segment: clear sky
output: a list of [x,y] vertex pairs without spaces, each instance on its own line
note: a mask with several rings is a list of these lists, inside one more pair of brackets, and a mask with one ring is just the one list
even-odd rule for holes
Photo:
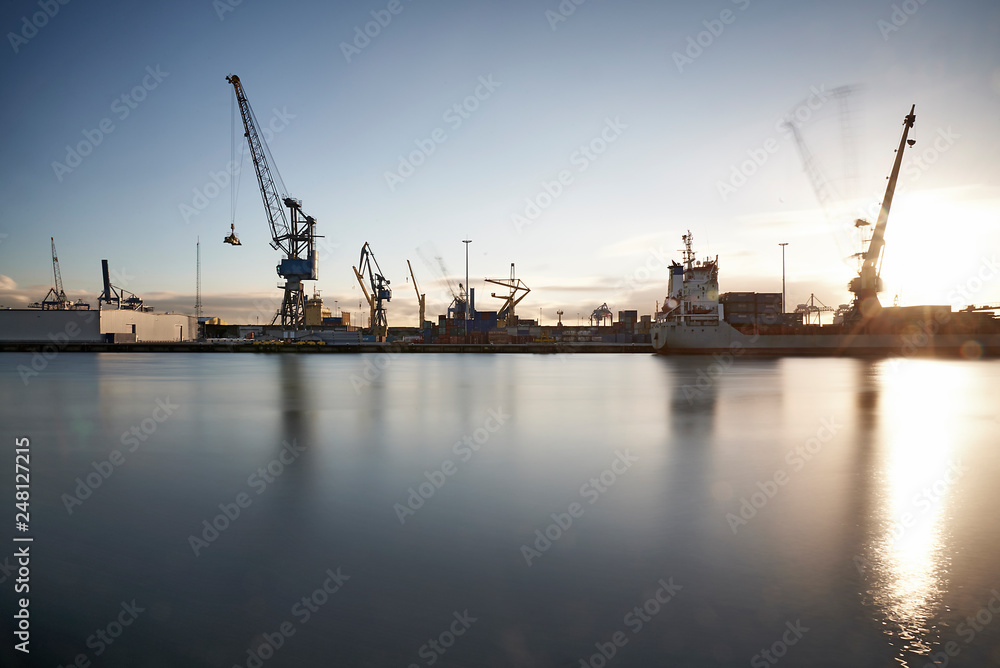
[[[482,278],[507,276],[512,262],[532,293],[521,303],[520,316],[574,322],[602,304],[649,313],[666,292],[667,258],[679,258],[680,234],[691,229],[699,256],[719,255],[721,290],[781,290],[781,242],[787,241],[788,304],[804,302],[811,293],[832,306],[848,300],[852,221],[880,201],[906,112],[916,103],[915,148],[908,152],[889,223],[882,275],[887,287],[882,303],[1000,302],[1000,268],[992,269],[1000,242],[1000,5],[991,0],[822,1],[728,0],[700,3],[545,0],[285,2],[207,0],[153,3],[4,2],[0,22],[6,36],[0,63],[4,100],[0,113],[0,305],[15,307],[41,299],[52,282],[49,236],[55,236],[66,293],[95,303],[101,288],[100,259],[108,258],[120,284],[160,310],[194,312],[196,238],[201,238],[204,313],[244,323],[281,296],[264,212],[248,155],[242,164],[234,223],[244,246],[223,245],[233,215],[226,175],[233,134],[233,90],[224,77],[238,73],[261,124],[284,182],[325,234],[318,287],[327,303],[357,312],[360,293],[351,269],[367,240],[394,289],[389,325],[415,324],[416,299],[407,277],[406,259],[412,261],[432,318],[451,301],[433,257],[440,254],[457,284],[466,264],[462,239],[471,238],[470,271],[479,309],[497,308]],[[802,138],[823,167],[832,202],[824,214],[791,135],[777,123],[797,110]],[[845,105],[831,90],[851,86]]]

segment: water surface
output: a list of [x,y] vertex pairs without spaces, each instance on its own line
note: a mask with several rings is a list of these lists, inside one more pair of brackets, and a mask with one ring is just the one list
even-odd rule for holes
[[[3,354],[0,384],[3,437],[11,453],[15,437],[30,437],[32,457],[31,663],[4,644],[5,665],[69,665],[81,653],[96,666],[767,666],[923,666],[936,655],[953,667],[1000,664],[1000,524],[1000,404],[996,397],[1000,363],[989,361],[669,358],[641,355],[403,355],[61,354],[25,384],[17,370],[32,354]],[[5,619],[13,612],[13,579],[2,572]],[[113,625],[133,601],[141,610],[127,627]],[[97,630],[121,634],[106,645]],[[6,476],[5,499],[13,496],[13,476]]]

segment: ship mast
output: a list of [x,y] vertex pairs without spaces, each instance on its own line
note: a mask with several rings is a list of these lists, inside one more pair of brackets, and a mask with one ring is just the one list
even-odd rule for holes
[[915,123],[915,105],[911,105],[910,113],[903,120],[904,127],[880,210],[879,216],[866,252],[864,253],[862,265],[858,276],[849,283],[849,290],[855,295],[853,309],[855,316],[873,314],[881,308],[877,294],[882,288],[880,273],[881,262],[884,249],[884,234],[902,160],[904,149],[915,144],[915,140],[907,139],[909,130]]

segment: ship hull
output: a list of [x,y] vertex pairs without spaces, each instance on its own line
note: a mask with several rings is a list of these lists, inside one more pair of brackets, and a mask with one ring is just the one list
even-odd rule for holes
[[651,339],[654,351],[659,354],[711,355],[718,354],[777,356],[845,356],[930,355],[975,357],[1000,355],[1000,332],[978,333],[940,333],[926,328],[905,334],[854,332],[842,327],[811,327],[797,328],[802,332],[789,332],[790,328],[780,328],[783,333],[768,333],[766,328],[737,329],[724,320],[714,325],[702,326],[660,322],[654,323],[651,329]]

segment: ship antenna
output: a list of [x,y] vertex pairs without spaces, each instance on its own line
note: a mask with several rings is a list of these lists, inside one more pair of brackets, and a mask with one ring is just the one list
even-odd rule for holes
[[693,239],[692,233],[688,230],[687,234],[681,236],[685,247],[683,254],[684,262],[688,270],[692,270],[693,266],[695,255],[692,249]]

